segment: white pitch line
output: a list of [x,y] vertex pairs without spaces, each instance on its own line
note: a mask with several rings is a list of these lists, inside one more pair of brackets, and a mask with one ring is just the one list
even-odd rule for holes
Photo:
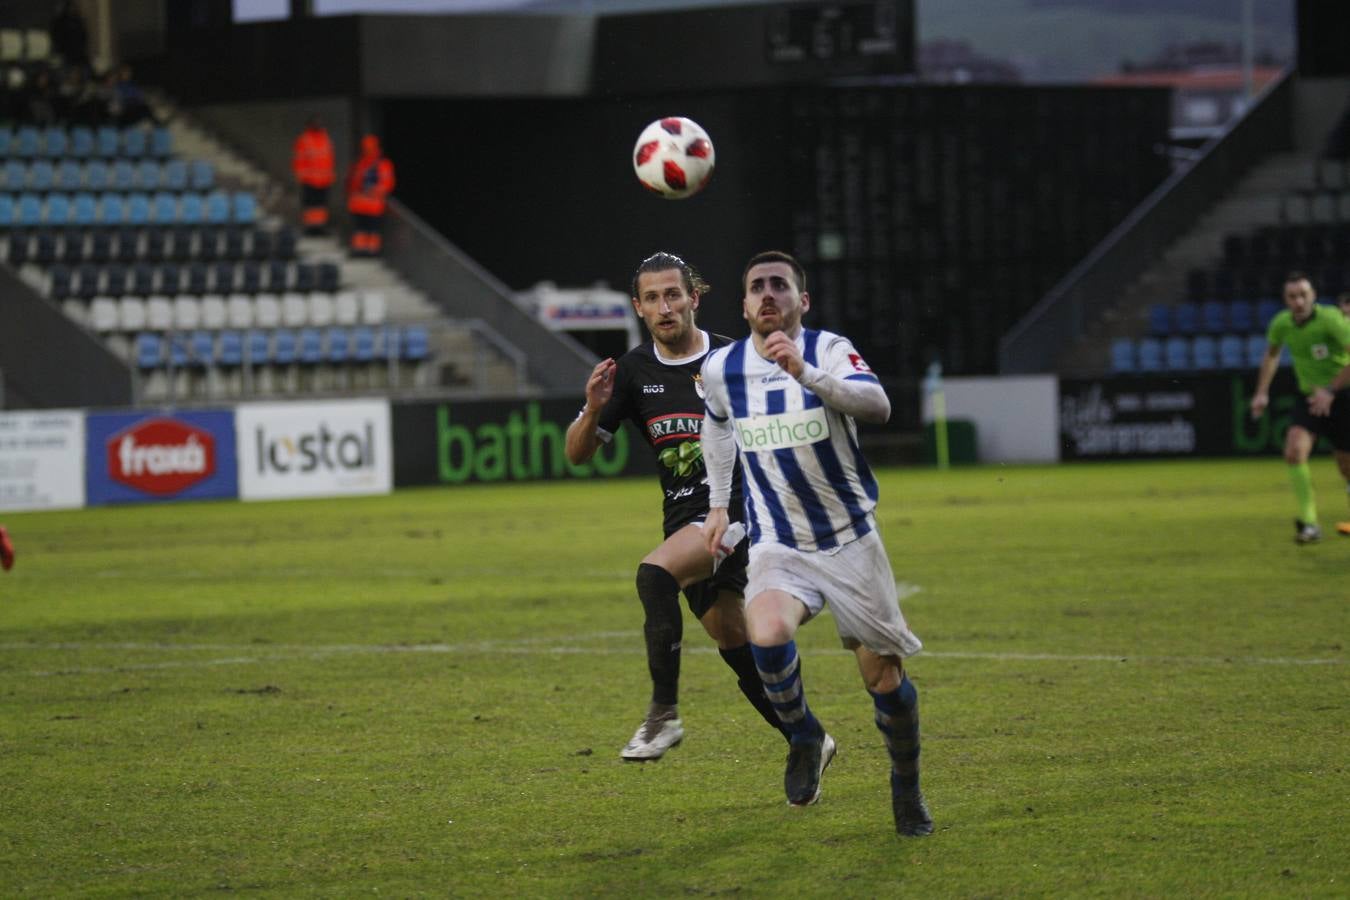
[[[341,644],[319,645],[285,644],[181,644],[146,642],[106,642],[2,643],[0,651],[196,653],[200,652],[244,654],[212,659],[167,660],[92,667],[67,667],[57,670],[0,672],[0,676],[45,677],[231,665],[258,665],[302,659],[316,660],[337,656],[393,654],[486,654],[540,656],[586,655],[640,655],[644,652],[637,632],[599,632],[562,638],[538,638],[513,641],[487,641],[452,644]],[[961,651],[924,651],[923,656],[936,659],[959,659],[1004,662],[1044,661],[1059,662],[1104,662],[1122,664],[1244,666],[1341,666],[1345,660],[1337,658],[1257,657],[1197,657]],[[587,641],[625,639],[625,646],[582,646]],[[691,653],[702,655],[714,653],[714,646],[694,646],[684,648]],[[833,655],[848,655],[852,652],[838,647],[811,651]]]

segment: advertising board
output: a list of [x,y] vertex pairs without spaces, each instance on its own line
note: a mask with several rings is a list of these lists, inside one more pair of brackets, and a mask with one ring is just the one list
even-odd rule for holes
[[113,503],[237,497],[238,485],[235,451],[234,415],[231,411],[204,410],[161,413],[89,413],[86,418],[85,451],[87,498],[90,505]]
[[392,444],[390,426],[390,407],[387,400],[366,399],[302,403],[265,403],[240,405],[236,411],[240,497],[249,500],[389,493],[392,486]]
[[85,504],[84,447],[84,412],[77,410],[50,410],[39,412],[20,412],[0,413],[0,511],[77,508]]

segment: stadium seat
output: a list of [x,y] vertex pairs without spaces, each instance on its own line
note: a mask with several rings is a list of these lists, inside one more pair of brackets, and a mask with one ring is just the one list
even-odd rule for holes
[[153,156],[163,158],[171,155],[173,147],[171,131],[165,126],[157,126],[152,129],[150,136],[150,151]]
[[43,205],[40,197],[32,192],[19,195],[14,223],[16,227],[27,228],[35,228],[43,223]]
[[133,127],[124,130],[121,136],[121,153],[134,159],[138,159],[145,156],[147,151],[147,137],[144,129]]
[[225,328],[227,324],[227,307],[225,298],[219,294],[209,294],[201,297],[201,327],[210,330],[219,330]]
[[188,178],[190,188],[195,191],[210,191],[214,185],[214,169],[210,161],[201,159],[191,161]]
[[281,307],[282,323],[287,327],[294,328],[308,324],[309,306],[306,295],[289,291],[281,297]]
[[162,294],[149,296],[146,301],[147,319],[147,327],[152,330],[159,331],[171,331],[174,326],[173,302],[169,297]]
[[1230,330],[1238,334],[1244,334],[1255,329],[1252,304],[1246,301],[1236,300],[1230,303],[1228,309],[1228,322]]
[[234,264],[227,261],[221,261],[215,263],[211,268],[213,290],[218,293],[230,293],[236,289],[236,273]]
[[104,193],[101,198],[98,209],[98,223],[107,226],[119,226],[129,221],[129,210],[124,196],[116,193]]
[[13,196],[7,193],[0,194],[0,227],[8,228],[14,224],[16,215],[16,205]]
[[1163,344],[1164,360],[1164,367],[1171,371],[1186,371],[1192,368],[1191,355],[1191,339],[1181,335],[1175,335],[1166,339]]
[[364,324],[373,325],[383,325],[387,317],[387,301],[383,293],[375,290],[367,290],[360,293],[361,311],[360,321]]
[[27,184],[28,167],[20,160],[12,158],[6,161],[2,171],[3,182],[7,191],[14,192],[23,190]]
[[172,159],[163,163],[160,169],[160,182],[162,187],[169,190],[181,192],[189,190],[189,177],[187,161],[179,159]]
[[214,335],[210,332],[202,330],[195,330],[190,337],[190,348],[191,364],[198,368],[207,368],[214,363],[216,354]]
[[326,334],[326,357],[328,362],[335,365],[343,365],[349,362],[351,334],[346,328],[338,327],[330,327]]
[[171,294],[178,294],[184,288],[181,267],[171,262],[165,262],[158,265],[159,288],[162,293]]
[[317,329],[309,328],[302,328],[299,333],[298,361],[305,365],[316,365],[322,362],[324,358],[322,342],[322,335]]
[[338,292],[334,297],[334,322],[339,325],[350,326],[357,324],[360,319],[360,303],[359,296],[353,291]]
[[326,327],[333,324],[335,317],[334,297],[330,294],[316,291],[308,294],[308,323],[319,328]]
[[1157,338],[1147,337],[1140,340],[1137,345],[1137,366],[1140,371],[1151,372],[1161,371],[1163,367],[1163,357],[1162,342]]
[[337,263],[330,261],[322,261],[317,264],[316,271],[316,283],[317,289],[331,294],[337,292],[340,286],[340,268]]
[[229,295],[226,301],[228,327],[236,329],[247,329],[252,327],[254,323],[254,302],[251,297],[240,293]]
[[231,226],[223,231],[220,253],[222,258],[234,261],[243,261],[247,256],[245,244],[246,229]]
[[124,221],[129,224],[139,226],[149,225],[151,221],[151,200],[149,195],[141,192],[131,192],[126,195],[126,212]]
[[[151,192],[163,188],[171,188],[171,185],[161,184],[161,167],[158,162],[148,159],[143,159],[134,165],[134,173],[135,185],[138,189]],[[115,181],[117,178],[116,171],[119,166],[132,167],[132,162],[124,159],[115,164],[114,173]]]
[[1213,335],[1223,332],[1228,328],[1227,313],[1227,304],[1216,300],[1208,300],[1201,304],[1200,311],[1200,326],[1199,330],[1203,333]]
[[128,292],[135,295],[146,297],[154,293],[154,267],[145,263],[137,263],[130,268],[130,282],[128,288]]
[[1197,333],[1200,327],[1200,320],[1199,307],[1192,303],[1183,303],[1177,305],[1174,311],[1173,332],[1178,334],[1189,335]]
[[297,250],[297,236],[294,230],[286,226],[275,231],[272,252],[272,258],[283,260],[292,260],[296,258]]
[[1244,368],[1246,364],[1244,356],[1244,343],[1243,338],[1236,334],[1225,334],[1218,339],[1218,364],[1221,369],[1235,369]]
[[125,332],[139,332],[147,327],[147,308],[144,300],[138,297],[130,296],[123,296],[118,301],[118,329]]
[[104,296],[96,296],[90,302],[90,325],[96,331],[102,333],[109,333],[117,330],[119,326],[119,309],[116,301],[110,297]]
[[48,229],[42,229],[35,234],[32,256],[32,260],[40,265],[49,265],[57,261],[60,248],[56,233]]
[[136,166],[128,159],[114,159],[110,172],[110,187],[114,190],[127,192],[138,189],[145,190],[154,190],[155,184],[145,185],[138,182]]
[[217,347],[216,363],[223,368],[238,368],[244,363],[244,345],[243,338],[240,332],[232,330],[221,331]]
[[1267,346],[1265,335],[1261,333],[1255,333],[1247,336],[1245,340],[1246,367],[1256,367],[1260,365],[1266,352]]
[[247,332],[244,344],[245,358],[250,365],[256,366],[265,364],[270,361],[270,354],[268,333],[261,330],[254,329]]
[[28,167],[26,183],[27,189],[44,193],[54,189],[56,177],[56,170],[51,161],[43,159],[34,162]]
[[103,191],[109,189],[111,184],[111,174],[105,161],[98,159],[88,161],[84,168],[84,186],[91,191]]
[[163,364],[163,342],[159,335],[152,332],[143,332],[136,335],[134,346],[134,358],[136,367],[143,372],[158,368]]
[[376,355],[375,338],[373,330],[367,326],[358,326],[352,330],[352,359],[358,363],[367,364],[373,361]]
[[62,301],[72,296],[72,288],[73,274],[71,269],[65,265],[56,265],[51,267],[48,273],[49,277],[48,296],[55,301]]
[[1192,368],[1199,371],[1205,371],[1212,370],[1218,367],[1218,354],[1216,340],[1212,335],[1197,335],[1191,342],[1190,364]]
[[1274,316],[1284,308],[1283,304],[1279,301],[1271,299],[1263,299],[1257,302],[1255,327],[1264,334]]
[[274,332],[273,338],[272,361],[278,365],[285,366],[294,364],[296,360],[297,345],[295,332],[288,329],[279,329]]
[[41,136],[39,130],[32,126],[23,126],[16,132],[15,143],[10,152],[23,158],[30,159],[37,156],[41,153]]
[[204,201],[200,194],[192,193],[184,193],[182,197],[178,218],[183,224],[196,225],[201,224],[205,219]]
[[230,212],[229,197],[225,192],[217,190],[205,195],[205,221],[212,224],[227,224],[230,219]]
[[1134,341],[1129,338],[1117,338],[1112,343],[1110,349],[1111,370],[1116,373],[1127,373],[1135,371],[1135,352]]
[[199,299],[189,294],[180,294],[173,299],[173,311],[174,329],[182,331],[194,330],[199,327],[201,320],[201,308]]
[[71,192],[79,191],[84,187],[82,170],[78,162],[72,159],[66,159],[61,161],[55,170],[54,185],[56,189]]
[[198,295],[205,294],[208,290],[209,271],[206,265],[200,262],[192,262],[187,265],[185,272],[185,282],[182,289],[185,293]]
[[257,221],[258,214],[256,197],[248,192],[236,192],[232,197],[231,221],[240,224],[251,224]]
[[79,266],[77,270],[78,280],[78,286],[75,290],[75,296],[91,301],[99,292],[99,286],[101,275],[101,269],[97,266],[85,263]]
[[257,295],[254,301],[254,315],[257,326],[264,328],[278,328],[281,323],[281,303],[279,298],[276,294],[263,293]]
[[296,264],[294,268],[294,279],[292,285],[292,290],[303,293],[308,293],[317,289],[317,271],[314,264],[302,262]]
[[253,260],[245,260],[239,264],[237,289],[243,293],[250,294],[259,293],[262,289],[262,271],[258,263]]
[[99,216],[98,204],[94,195],[89,192],[79,192],[74,195],[72,213],[71,224],[84,228],[90,228],[99,222]]
[[178,214],[178,198],[175,194],[164,191],[158,191],[153,196],[152,202],[151,219],[154,223],[163,224],[173,224],[180,221]]
[[265,287],[269,292],[282,293],[287,290],[290,282],[289,273],[289,268],[285,262],[278,260],[271,260],[267,263],[266,270]]

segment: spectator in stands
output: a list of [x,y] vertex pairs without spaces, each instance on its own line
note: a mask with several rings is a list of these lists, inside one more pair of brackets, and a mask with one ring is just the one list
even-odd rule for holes
[[[1259,419],[1269,404],[1268,391],[1279,364],[1283,348],[1289,347],[1300,394],[1294,404],[1285,442],[1284,454],[1299,509],[1295,524],[1295,541],[1301,545],[1320,541],[1321,535],[1308,461],[1317,438],[1327,436],[1333,447],[1338,467],[1350,491],[1350,322],[1339,308],[1317,304],[1315,292],[1309,278],[1301,272],[1291,272],[1286,279],[1282,293],[1286,309],[1273,316],[1267,331],[1267,349],[1260,366],[1257,386],[1250,405],[1252,416]],[[1340,534],[1350,536],[1350,520],[1337,524]]]
[[49,71],[44,68],[37,71],[34,75],[27,92],[24,113],[24,120],[36,126],[46,126],[54,124],[56,120],[56,93],[52,85]]
[[132,68],[124,63],[110,74],[112,93],[112,106],[111,111],[116,124],[124,127],[138,124],[143,121],[149,121],[155,124],[159,123],[142,90],[132,77]]
[[367,134],[362,139],[360,156],[353,164],[346,179],[347,207],[352,220],[351,251],[354,256],[374,256],[380,254],[382,247],[381,224],[387,209],[387,198],[395,186],[394,167],[383,155],[379,140],[375,135]]
[[86,22],[76,3],[71,0],[62,0],[49,25],[49,33],[53,52],[60,57],[65,66],[85,72],[90,72],[89,36]]
[[302,222],[306,234],[321,234],[326,231],[329,221],[329,191],[335,180],[335,161],[333,145],[329,133],[317,116],[310,118],[301,134],[297,138],[293,147],[292,168],[301,190]]

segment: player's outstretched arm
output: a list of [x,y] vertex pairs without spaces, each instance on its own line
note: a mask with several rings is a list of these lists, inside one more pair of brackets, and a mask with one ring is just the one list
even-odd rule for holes
[[587,381],[585,405],[580,415],[569,425],[565,437],[565,452],[569,461],[574,465],[585,463],[595,455],[600,443],[597,426],[601,412],[613,394],[615,371],[618,365],[610,358],[597,363]]
[[1259,419],[1266,409],[1269,403],[1269,389],[1279,364],[1282,346],[1277,344],[1268,346],[1259,368],[1256,389],[1250,402],[1250,411],[1253,419]]

